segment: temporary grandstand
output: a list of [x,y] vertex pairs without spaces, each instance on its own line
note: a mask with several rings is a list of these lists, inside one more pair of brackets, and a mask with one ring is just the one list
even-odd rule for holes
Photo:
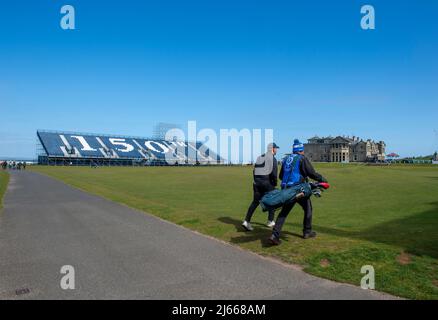
[[167,141],[162,139],[114,135],[96,134],[59,131],[37,130],[37,148],[38,164],[49,165],[97,166],[139,166],[158,165],[162,166],[171,165],[214,165],[223,164],[224,160],[200,142],[178,141]]

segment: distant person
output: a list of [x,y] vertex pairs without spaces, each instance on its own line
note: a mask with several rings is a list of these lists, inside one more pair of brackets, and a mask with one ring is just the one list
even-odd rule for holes
[[3,170],[6,170],[7,168],[7,162],[5,161],[3,161],[1,165]]
[[27,169],[26,168],[26,162],[25,160],[22,164],[23,170]]
[[[304,156],[304,145],[296,138],[293,145],[293,153],[283,160],[280,172],[281,188],[284,189],[306,181],[310,178],[319,182],[328,182],[323,176],[316,172],[309,160]],[[312,229],[312,204],[310,198],[303,198],[297,201],[299,205],[303,208],[304,213],[303,226],[303,238],[306,239],[316,237],[316,233]],[[271,236],[269,239],[272,244],[276,245],[280,244],[280,234],[284,223],[288,215],[295,205],[295,202],[284,205],[278,216]]]
[[[248,231],[254,230],[250,223],[252,217],[259,204],[262,197],[267,193],[275,189],[277,182],[277,176],[278,168],[275,156],[279,147],[274,143],[270,143],[267,148],[267,152],[258,157],[253,169],[253,199],[248,209],[245,219],[241,225]],[[272,228],[275,224],[274,219],[274,214],[275,210],[270,210],[268,214],[268,219],[267,226]]]

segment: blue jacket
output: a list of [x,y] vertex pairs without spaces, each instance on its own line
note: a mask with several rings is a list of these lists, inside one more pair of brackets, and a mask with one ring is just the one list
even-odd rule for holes
[[282,170],[281,181],[282,179],[281,188],[293,186],[300,183],[304,181],[304,177],[302,176],[300,167],[303,160],[303,156],[298,154],[291,154],[283,160],[282,165]]

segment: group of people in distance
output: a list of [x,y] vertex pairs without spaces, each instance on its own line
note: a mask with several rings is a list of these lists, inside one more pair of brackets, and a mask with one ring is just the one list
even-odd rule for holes
[[0,167],[4,170],[8,169],[15,170],[25,170],[26,168],[26,162],[7,161],[4,161],[0,162]]
[[[245,219],[242,224],[243,228],[247,231],[253,231],[250,221],[263,196],[276,188],[278,177],[278,167],[275,155],[280,147],[274,143],[270,143],[266,153],[258,157],[253,170],[253,200],[248,209]],[[310,178],[319,182],[328,182],[323,176],[316,172],[311,163],[304,155],[304,145],[296,138],[293,144],[292,153],[283,159],[279,176],[282,189],[291,187],[297,184],[305,182]],[[269,240],[272,245],[280,245],[280,238],[281,230],[285,221],[295,204],[295,202],[284,205],[281,210],[275,222],[274,219],[274,210],[268,211],[268,219],[267,226],[273,229],[272,234]],[[304,211],[303,228],[303,239],[315,238],[317,233],[312,230],[312,204],[310,198],[303,198],[297,201]]]

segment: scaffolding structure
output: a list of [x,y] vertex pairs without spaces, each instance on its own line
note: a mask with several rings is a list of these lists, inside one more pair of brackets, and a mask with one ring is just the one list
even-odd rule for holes
[[166,140],[166,133],[173,129],[182,129],[181,126],[175,124],[160,122],[155,125],[153,129],[153,138],[160,140]]

